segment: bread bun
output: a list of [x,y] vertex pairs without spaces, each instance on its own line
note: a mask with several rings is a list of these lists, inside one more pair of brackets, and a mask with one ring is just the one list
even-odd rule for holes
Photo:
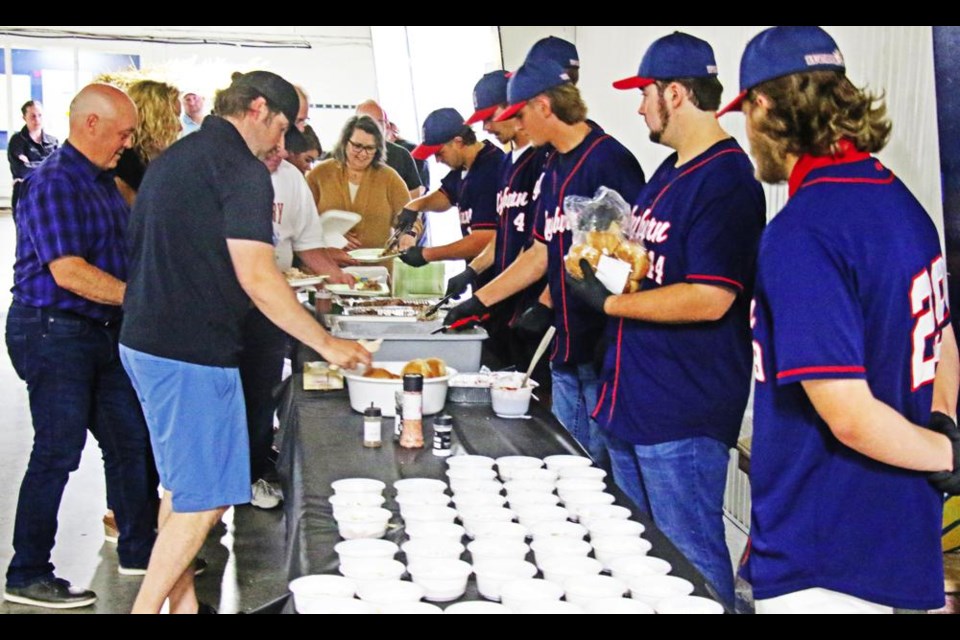
[[596,231],[586,232],[585,242],[588,246],[592,247],[605,255],[613,255],[617,248],[621,243],[620,234],[607,231],[602,232]]
[[614,254],[615,257],[631,265],[631,273],[628,280],[637,281],[641,281],[645,278],[649,268],[649,259],[647,251],[641,244],[630,241],[625,241],[619,246]]
[[447,370],[445,362],[441,359],[437,358],[428,358],[426,361],[430,374],[425,377],[432,378],[439,378],[447,375]]
[[565,259],[565,265],[568,272],[576,279],[582,279],[583,275],[580,263],[580,259],[586,259],[592,268],[596,270],[598,264],[602,254],[599,250],[592,246],[583,244],[573,246]]
[[370,368],[364,373],[363,377],[377,379],[386,379],[393,380],[400,379],[400,376],[396,375],[385,369],[379,368]]
[[429,377],[429,367],[424,359],[416,359],[408,362],[403,368],[402,375],[421,375],[425,378]]

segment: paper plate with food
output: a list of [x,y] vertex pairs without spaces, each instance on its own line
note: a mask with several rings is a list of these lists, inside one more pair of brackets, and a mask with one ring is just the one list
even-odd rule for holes
[[386,260],[392,260],[400,254],[395,251],[385,254],[383,248],[362,248],[348,252],[348,255],[357,262],[363,264],[370,264],[379,263]]
[[290,268],[283,272],[286,279],[289,285],[294,288],[300,288],[317,285],[325,281],[328,276],[324,275],[316,275],[307,273],[295,268]]
[[371,297],[378,297],[390,295],[390,289],[384,278],[359,278],[353,285],[339,284],[330,284],[326,285],[326,289],[332,293],[340,296]]

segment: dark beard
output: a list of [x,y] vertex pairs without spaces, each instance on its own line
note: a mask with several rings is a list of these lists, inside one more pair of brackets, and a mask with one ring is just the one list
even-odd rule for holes
[[659,93],[657,107],[660,124],[660,129],[656,131],[650,130],[649,137],[652,142],[659,144],[663,134],[669,123],[670,115],[667,109],[666,102],[661,92]]

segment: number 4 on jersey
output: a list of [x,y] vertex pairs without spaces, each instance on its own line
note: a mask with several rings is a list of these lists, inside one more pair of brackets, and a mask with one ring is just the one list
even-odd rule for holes
[[514,219],[513,223],[518,233],[524,233],[525,221],[525,213],[521,213]]
[[949,315],[949,308],[945,260],[939,255],[927,269],[921,270],[913,279],[909,295],[911,314],[915,321],[911,337],[912,348],[911,363],[911,374],[912,390],[915,391],[924,385],[933,382],[936,374],[936,366],[939,361],[942,335],[941,328]]

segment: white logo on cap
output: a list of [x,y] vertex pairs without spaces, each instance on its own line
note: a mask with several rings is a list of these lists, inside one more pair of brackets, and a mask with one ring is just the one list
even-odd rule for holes
[[562,72],[564,73],[561,73],[560,78],[565,81],[570,81],[570,77],[566,72]]
[[718,72],[718,67],[715,65],[707,65],[707,73],[712,74],[717,74]]
[[824,65],[844,65],[844,60],[842,55],[838,49],[833,52],[829,53],[808,54],[804,56],[805,62],[807,66]]

